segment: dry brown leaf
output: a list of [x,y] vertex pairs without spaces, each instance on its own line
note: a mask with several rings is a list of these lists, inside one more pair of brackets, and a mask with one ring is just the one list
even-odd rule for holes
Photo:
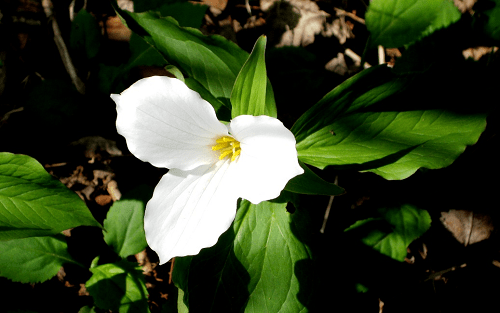
[[215,8],[221,11],[225,9],[226,6],[228,1],[226,0],[202,0],[202,4],[205,4],[213,8]]
[[268,12],[268,16],[267,23],[276,34],[269,34],[270,42],[272,37],[276,47],[289,46],[306,46],[313,43],[317,35],[328,37],[334,36],[338,38],[340,43],[343,44],[347,38],[351,37],[351,31],[340,18],[335,19],[332,23],[327,23],[327,19],[330,15],[324,11],[319,9],[319,6],[315,2],[308,0],[289,0],[285,1],[269,0],[261,0],[261,9]]
[[448,212],[442,212],[440,220],[443,224],[453,235],[457,240],[465,246],[482,241],[489,238],[494,229],[492,220],[490,216],[485,214],[475,212],[467,210],[457,210],[453,209]]

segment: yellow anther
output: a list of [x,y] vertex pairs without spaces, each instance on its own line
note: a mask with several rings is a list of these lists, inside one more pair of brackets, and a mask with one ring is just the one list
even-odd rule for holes
[[231,161],[234,161],[239,154],[241,153],[241,149],[236,150],[234,153],[233,153],[231,157]]
[[228,150],[221,152],[221,153],[219,157],[220,160],[224,159],[227,156],[233,153],[232,150]]
[[237,141],[232,137],[228,136],[224,136],[216,140],[217,144],[218,143],[232,142]]
[[222,143],[212,146],[212,150],[217,151],[215,150],[219,150],[225,148],[229,146],[228,143]]
[[226,157],[230,157],[231,161],[235,161],[236,157],[241,153],[240,142],[238,142],[235,138],[228,136],[224,136],[217,139],[216,138],[216,143],[213,147],[212,145],[212,150],[216,151],[219,150],[220,154],[218,159],[222,160]]

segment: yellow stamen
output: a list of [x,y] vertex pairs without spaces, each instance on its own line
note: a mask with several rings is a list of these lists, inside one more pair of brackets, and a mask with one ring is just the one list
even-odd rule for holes
[[224,136],[217,139],[216,140],[216,144],[212,146],[212,150],[215,151],[219,150],[220,153],[219,160],[223,160],[226,157],[230,157],[231,161],[235,161],[237,156],[240,155],[241,151],[240,142],[239,142],[234,138],[230,136]]
[[234,153],[233,153],[231,157],[231,161],[234,161],[239,154],[241,153],[241,149],[236,150]]

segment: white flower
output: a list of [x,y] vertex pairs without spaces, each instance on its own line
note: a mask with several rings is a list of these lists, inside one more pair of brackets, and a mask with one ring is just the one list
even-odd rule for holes
[[288,181],[304,171],[298,164],[295,137],[278,119],[267,116],[238,115],[226,126],[218,120],[212,106],[178,79],[158,76],[142,79],[120,94],[110,95],[117,105],[117,128],[119,133],[125,137],[129,149],[136,157],[157,167],[165,167],[170,169],[156,187],[152,198],[147,204],[144,221],[146,238],[149,245],[159,256],[161,265],[173,257],[197,254],[203,248],[214,245],[222,233],[228,229],[234,219],[238,198],[244,198],[255,204],[278,197]]

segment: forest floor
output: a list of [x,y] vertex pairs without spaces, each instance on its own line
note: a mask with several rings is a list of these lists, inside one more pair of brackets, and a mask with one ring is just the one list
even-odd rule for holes
[[[499,306],[496,300],[500,290],[500,256],[499,241],[495,224],[498,219],[497,184],[490,183],[497,171],[490,173],[496,159],[493,147],[499,143],[495,129],[488,129],[474,147],[469,148],[452,166],[437,173],[424,176],[418,174],[402,182],[386,181],[373,174],[350,173],[339,178],[339,184],[348,191],[347,195],[336,198],[324,233],[319,232],[329,197],[305,197],[310,206],[316,208],[318,245],[323,245],[325,275],[331,279],[321,294],[330,307],[326,312],[351,305],[353,312],[499,312]],[[30,155],[38,160],[48,171],[81,197],[98,221],[103,221],[110,206],[139,182],[154,186],[167,170],[155,168],[138,160],[128,152],[124,140],[116,133],[114,104],[87,87],[88,93],[75,103],[71,95],[67,95],[68,106],[63,109],[46,104],[57,97],[59,86],[72,84],[55,43],[52,29],[46,17],[41,1],[31,0],[12,0],[2,3],[0,57],[4,65],[0,72],[0,150]],[[259,36],[266,33],[269,48],[293,46],[303,48],[291,54],[278,49],[269,51],[268,73],[277,97],[278,109],[287,107],[280,117],[288,128],[308,108],[334,87],[358,71],[368,35],[364,22],[365,3],[361,1],[318,1],[292,0],[273,6],[273,0],[246,3],[242,1],[206,0],[208,7],[201,28],[204,34],[221,34],[249,52]],[[411,244],[405,263],[395,264],[369,250],[338,239],[343,230],[362,212],[370,210],[370,202],[420,189],[422,193],[434,195],[436,200],[429,209],[433,220],[431,230]],[[9,312],[78,312],[82,306],[94,304],[84,286],[91,273],[73,266],[65,266],[54,279],[38,284],[20,284],[0,277],[3,302]],[[146,277],[151,312],[170,312],[177,306],[176,289],[171,280],[172,262],[158,267],[158,258],[153,251],[147,249],[130,259],[142,265]],[[102,24],[105,43],[110,47],[109,56],[120,58],[122,43],[128,40],[129,34],[118,21],[111,7],[100,1],[87,1],[87,8]],[[88,227],[80,227],[67,232],[69,246],[75,247],[71,253],[84,264],[89,264],[96,255],[102,254],[104,244],[101,230]],[[52,1],[63,39],[68,43],[71,26],[69,1]],[[351,279],[362,276],[378,283],[375,293],[346,294],[339,290]],[[53,94],[44,95],[44,106],[32,109],[25,105],[40,96],[39,82],[48,78],[56,79]],[[366,55],[366,63],[376,65],[382,56],[389,65],[402,54],[396,49],[387,49],[381,54],[374,51]],[[162,68],[142,67],[135,70],[136,79],[164,72]],[[464,6],[464,15],[471,8],[467,1],[456,1]],[[337,255],[337,251],[349,252],[350,256]],[[88,77],[79,73],[84,82]]]

